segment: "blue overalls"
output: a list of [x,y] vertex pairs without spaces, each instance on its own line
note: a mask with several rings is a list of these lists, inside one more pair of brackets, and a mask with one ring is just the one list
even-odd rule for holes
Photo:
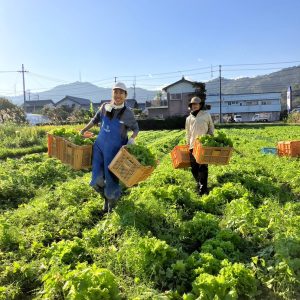
[[108,116],[104,115],[102,119],[100,132],[95,142],[93,147],[92,170],[92,179],[90,185],[100,192],[104,186],[104,194],[105,198],[109,201],[116,201],[120,198],[121,194],[121,190],[118,179],[108,168],[108,166],[119,150],[123,145],[127,144],[128,138],[122,138],[121,134],[122,124],[120,121],[120,118],[125,109],[125,108],[118,113],[117,117],[110,119]]

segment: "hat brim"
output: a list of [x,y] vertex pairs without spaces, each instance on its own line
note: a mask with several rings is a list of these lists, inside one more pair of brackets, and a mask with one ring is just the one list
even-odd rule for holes
[[116,87],[111,90],[115,90],[118,89],[123,91],[127,93],[127,90],[123,89],[119,87]]
[[203,103],[199,102],[201,103],[189,103],[188,105],[190,108],[193,104],[197,104],[201,105]]

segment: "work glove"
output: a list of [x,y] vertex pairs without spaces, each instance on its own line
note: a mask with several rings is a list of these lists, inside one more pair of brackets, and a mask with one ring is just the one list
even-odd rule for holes
[[135,143],[134,138],[129,138],[128,143],[127,141],[127,145],[130,145]]

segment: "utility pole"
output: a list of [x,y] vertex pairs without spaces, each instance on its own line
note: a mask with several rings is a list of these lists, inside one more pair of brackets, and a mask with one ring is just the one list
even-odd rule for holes
[[219,122],[222,123],[222,97],[221,82],[221,65],[219,65],[219,94],[220,108],[219,113],[220,115]]
[[133,99],[136,99],[136,93],[135,89],[136,83],[136,75],[134,78],[133,86],[134,90]]
[[22,73],[23,83],[23,89],[24,105],[24,110],[26,113],[26,99],[25,84],[25,80],[24,73],[27,72],[29,72],[24,70],[24,66],[22,63],[22,70],[17,72],[21,72]]
[[115,84],[116,82],[117,77],[113,77],[115,78]]

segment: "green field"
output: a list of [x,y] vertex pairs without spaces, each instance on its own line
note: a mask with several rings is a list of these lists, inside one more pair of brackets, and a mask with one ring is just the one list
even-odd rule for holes
[[175,145],[184,143],[184,130],[141,131],[136,141],[149,147],[160,162],[153,173],[147,180],[132,188],[123,190],[123,195],[116,208],[111,214],[101,215],[103,200],[89,185],[90,171],[75,171],[55,159],[47,157],[46,133],[51,127],[16,127],[12,125],[0,128],[0,242],[0,299],[205,299],[300,299],[300,159],[260,153],[262,147],[275,147],[278,141],[300,140],[300,126],[285,126],[227,127],[222,130],[232,139],[235,150],[228,166],[209,166],[209,182],[210,194],[201,197],[196,194],[196,185],[189,169],[173,169],[169,153]]

